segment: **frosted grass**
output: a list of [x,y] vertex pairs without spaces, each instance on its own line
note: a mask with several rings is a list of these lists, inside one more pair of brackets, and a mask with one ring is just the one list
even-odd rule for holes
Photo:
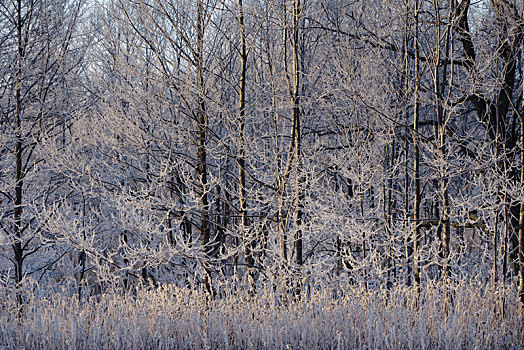
[[414,289],[402,286],[389,290],[368,291],[359,287],[327,292],[313,292],[299,300],[285,303],[272,292],[262,291],[255,297],[240,293],[227,295],[218,300],[206,301],[204,293],[168,286],[155,290],[140,290],[136,296],[105,294],[95,301],[80,303],[74,299],[59,296],[29,300],[22,319],[17,320],[18,314],[11,304],[4,303],[0,318],[0,345],[13,349],[331,349],[363,348],[368,349],[521,349],[524,342],[523,316],[514,291],[463,283],[446,292],[440,285],[426,286],[418,296]]

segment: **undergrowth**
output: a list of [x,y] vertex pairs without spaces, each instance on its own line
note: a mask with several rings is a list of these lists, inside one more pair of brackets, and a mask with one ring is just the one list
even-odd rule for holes
[[230,292],[211,300],[202,292],[167,285],[154,290],[148,289],[138,290],[132,295],[109,293],[84,301],[56,294],[51,296],[30,298],[21,312],[9,301],[3,303],[0,318],[0,345],[15,349],[350,349],[354,348],[379,349],[520,349],[524,343],[523,315],[514,290],[464,282],[451,287],[437,284],[426,286],[420,290],[404,286],[369,291],[362,287],[348,287],[344,289],[330,289],[312,288],[299,299],[285,298],[270,288],[259,290],[255,296],[239,292]]

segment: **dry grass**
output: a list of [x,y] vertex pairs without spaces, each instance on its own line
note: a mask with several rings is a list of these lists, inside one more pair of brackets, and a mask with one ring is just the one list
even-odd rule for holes
[[23,318],[18,322],[16,309],[5,306],[0,317],[0,344],[15,349],[272,349],[347,349],[354,348],[379,349],[521,349],[524,342],[523,315],[513,289],[492,288],[472,283],[461,283],[450,289],[435,285],[426,286],[419,295],[411,288],[399,286],[389,291],[385,290],[367,291],[363,288],[357,287],[345,290],[312,292],[300,300],[283,304],[271,290],[261,291],[255,298],[245,294],[230,294],[218,300],[207,301],[203,293],[167,286],[155,291],[141,290],[135,296],[103,295],[96,301],[80,303],[76,300],[55,295],[51,298],[35,298],[27,303]]

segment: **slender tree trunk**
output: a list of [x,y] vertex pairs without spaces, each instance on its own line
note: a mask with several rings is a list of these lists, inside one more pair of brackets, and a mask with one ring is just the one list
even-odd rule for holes
[[414,159],[414,167],[413,171],[414,183],[414,208],[413,219],[414,223],[413,234],[413,266],[414,280],[417,287],[420,283],[420,274],[418,262],[419,237],[420,225],[419,227],[420,213],[420,204],[421,200],[420,187],[420,154],[418,142],[419,122],[419,48],[418,38],[419,32],[419,15],[420,5],[419,0],[415,0],[414,19],[414,51],[415,55],[414,60],[414,74],[415,78],[414,95],[413,137]]
[[[286,188],[286,182],[290,167],[291,152],[292,152],[294,145],[294,134],[292,134],[291,142],[289,144],[289,148],[287,164],[283,173],[278,170],[276,182],[277,180],[278,221],[279,241],[279,250],[282,266],[282,271],[285,285],[286,283],[284,274],[287,273],[288,256],[287,251],[287,244],[288,239],[286,230],[287,228],[287,221],[284,217],[284,195]],[[284,26],[284,38],[283,43],[284,57],[284,64],[286,68],[286,73],[287,75],[288,45],[288,28],[286,23]],[[286,1],[283,0],[283,12],[285,17],[287,13]],[[281,162],[277,147],[277,167],[280,168]],[[278,141],[278,132],[277,123],[275,123],[275,132],[277,136],[277,143]],[[276,108],[274,101],[273,102],[273,108]],[[293,128],[292,133],[296,130]],[[287,291],[287,286],[285,288]]]
[[[520,206],[519,219],[518,242],[518,260],[519,266],[518,273],[519,281],[518,288],[518,292],[519,298],[521,302],[521,305],[524,309],[524,201],[521,199]],[[522,110],[520,114],[520,171],[521,169],[520,178],[520,184],[521,188],[524,187],[524,78],[522,84],[523,91],[522,92]],[[524,8],[523,6],[521,15],[524,19]],[[522,1],[522,5],[524,6],[524,1]]]
[[[447,69],[448,65],[444,65],[442,69],[442,80],[440,77],[441,72],[440,68],[441,54],[440,40],[436,45],[436,54],[434,70],[434,91],[436,98],[436,114],[437,120],[436,135],[438,142],[438,155],[441,161],[439,172],[439,179],[441,206],[441,214],[439,220],[439,225],[442,229],[442,241],[440,254],[441,265],[444,279],[449,278],[450,272],[450,268],[448,260],[450,252],[450,235],[449,210],[448,179],[445,168],[446,156],[446,123],[444,114],[443,101],[444,92],[446,84]],[[434,1],[434,5],[436,18],[436,37],[441,38],[440,27],[440,14],[438,1]],[[448,23],[445,34],[446,42],[445,57],[449,57],[449,52],[451,29],[451,24]],[[452,18],[453,10],[453,4],[451,0],[449,11],[448,18]]]
[[498,207],[495,211],[495,220],[493,236],[493,273],[492,277],[493,285],[496,285],[498,281],[498,267],[497,263],[498,255],[498,232],[499,218]]
[[404,227],[405,233],[405,245],[404,249],[406,276],[406,285],[411,286],[411,265],[410,260],[413,254],[413,246],[411,242],[410,233],[411,229],[408,222],[410,205],[409,204],[409,171],[410,167],[408,163],[409,161],[408,153],[409,151],[408,135],[406,131],[404,147],[404,186],[404,217],[405,223]]
[[[86,253],[84,249],[82,249],[79,256],[79,260],[81,268],[80,275],[78,281],[78,299],[79,303],[81,301],[82,293],[82,284],[85,276],[86,268],[86,262],[87,258]],[[85,197],[83,197],[82,200],[82,235],[85,242],[86,240],[86,225],[85,221],[86,213],[86,206]]]
[[204,10],[202,0],[197,1],[197,43],[195,62],[196,62],[197,82],[198,95],[197,128],[197,155],[198,159],[197,170],[197,176],[199,181],[200,211],[201,209],[200,232],[203,252],[204,254],[204,275],[203,280],[206,291],[213,297],[214,292],[211,285],[209,260],[211,250],[209,212],[210,207],[207,188],[208,187],[207,172],[207,130],[208,124],[205,97],[204,67],[203,56],[204,51],[203,47],[204,31]]
[[284,266],[286,265],[287,261],[287,238],[285,221],[284,214],[283,202],[284,190],[284,186],[282,176],[279,175],[279,181],[277,193],[278,201],[278,223],[279,239],[279,243],[280,257]]
[[[365,290],[368,290],[368,279],[366,257],[366,237],[365,230],[363,230],[362,235],[362,240],[361,249],[362,257],[364,264],[363,270],[364,284]],[[359,199],[360,215],[363,220],[365,216],[364,211],[364,203],[363,192],[361,184],[359,184]]]
[[247,47],[245,32],[244,13],[242,0],[238,0],[238,18],[240,29],[241,48],[240,53],[241,68],[240,75],[239,99],[238,132],[238,159],[237,157],[239,178],[238,183],[240,213],[240,225],[244,240],[244,257],[246,265],[246,270],[250,291],[254,292],[255,285],[253,268],[254,262],[252,254],[252,240],[249,236],[249,221],[247,215],[246,184],[246,178],[245,141],[245,119],[246,97],[246,85],[247,63],[248,58]]
[[14,253],[15,275],[16,300],[21,308],[23,302],[22,295],[20,290],[23,277],[23,272],[24,252],[22,242],[22,205],[24,180],[23,171],[23,154],[22,131],[22,95],[21,91],[22,87],[22,69],[25,53],[23,40],[22,5],[21,0],[17,0],[17,42],[18,48],[17,67],[16,86],[15,135],[16,139],[15,148],[15,195],[13,221],[14,239],[12,246]]
[[504,192],[503,200],[504,210],[503,216],[504,222],[504,235],[503,239],[502,258],[502,282],[505,286],[507,273],[508,249],[509,224],[508,219],[509,221],[508,213],[509,213],[507,201],[507,179],[506,181],[506,186]]
[[[393,201],[392,197],[393,187],[393,174],[389,174],[389,178],[387,180],[387,190],[386,187],[386,179],[384,179],[383,186],[383,195],[384,199],[383,204],[383,210],[385,221],[385,234],[388,240],[388,251],[387,264],[388,278],[387,285],[388,289],[391,288],[396,280],[396,274],[395,267],[396,265],[395,258],[392,253],[392,219]],[[395,150],[396,152],[396,140],[394,139],[391,146],[391,155],[389,155],[386,145],[386,154],[388,155],[385,162],[387,171],[389,172],[396,157]]]
[[292,34],[293,78],[292,98],[293,106],[293,122],[295,141],[296,186],[295,227],[295,242],[296,264],[300,267],[303,263],[303,235],[302,231],[303,207],[304,194],[303,189],[304,182],[301,137],[300,98],[299,94],[300,86],[300,68],[299,45],[299,27],[302,15],[303,5],[300,0],[294,0],[293,9],[293,36]]
[[[521,200],[520,205],[519,219],[518,242],[518,262],[519,266],[518,271],[518,295],[523,307],[524,307],[524,201]],[[520,120],[520,164],[521,169],[520,178],[520,186],[523,187],[524,185],[524,116],[521,111]],[[523,101],[523,108],[524,106],[524,99]],[[524,81],[523,86],[524,88]],[[524,89],[523,94],[524,96]]]
[[[405,235],[404,240],[404,268],[406,272],[406,285],[411,286],[411,268],[410,259],[412,255],[412,245],[410,241],[411,231],[408,221],[410,216],[409,212],[410,208],[409,190],[410,186],[410,176],[409,171],[410,167],[409,162],[409,128],[405,126],[404,148],[404,190],[403,194],[404,200],[404,231]],[[410,19],[409,2],[405,2],[404,43],[403,62],[404,60],[404,85],[406,88],[405,98],[407,104],[409,96],[409,89],[411,77],[409,73],[410,69],[409,52],[409,27]],[[409,125],[409,114],[406,108],[405,113],[405,124]]]

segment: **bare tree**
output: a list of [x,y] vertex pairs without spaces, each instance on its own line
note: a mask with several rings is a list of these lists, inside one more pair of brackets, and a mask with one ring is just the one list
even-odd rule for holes
[[[43,199],[53,190],[54,184],[46,185],[43,179],[39,179],[39,170],[45,160],[45,150],[40,147],[41,138],[59,134],[66,126],[73,110],[64,103],[74,95],[68,90],[69,79],[76,73],[81,62],[81,55],[78,55],[80,42],[76,40],[79,19],[82,13],[84,2],[61,1],[50,4],[44,1],[30,1],[18,0],[3,4],[0,8],[0,21],[2,25],[2,92],[1,98],[2,128],[2,196],[9,204],[4,207],[3,218],[2,229],[12,248],[12,258],[16,288],[21,288],[21,283],[25,275],[24,262],[41,248],[37,234],[41,232],[41,228],[35,216],[39,209],[34,203]],[[16,296],[18,303],[22,304],[22,295],[18,291]]]

